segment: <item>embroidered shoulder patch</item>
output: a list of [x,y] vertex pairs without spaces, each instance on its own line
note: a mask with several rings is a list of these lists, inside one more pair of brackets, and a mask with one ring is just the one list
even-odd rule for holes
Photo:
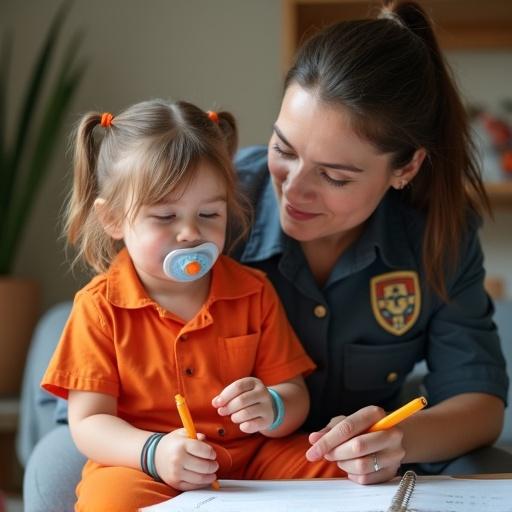
[[380,326],[393,335],[399,336],[411,329],[419,316],[421,304],[421,297],[418,276],[415,271],[396,271],[379,275],[372,278],[370,282],[370,289],[372,309],[375,317]]

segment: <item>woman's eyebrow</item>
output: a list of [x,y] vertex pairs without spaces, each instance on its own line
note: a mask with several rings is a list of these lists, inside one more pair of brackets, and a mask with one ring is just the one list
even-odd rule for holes
[[[316,165],[323,167],[332,168],[332,169],[348,171],[352,172],[356,172],[360,173],[365,171],[364,170],[356,166],[350,164],[338,163],[315,162]],[[276,134],[286,145],[292,149],[294,149],[290,142],[286,138],[276,124],[274,124],[273,129]]]
[[294,149],[293,148],[292,144],[288,141],[276,124],[274,124],[273,127],[273,129],[276,134],[286,145],[292,149]]

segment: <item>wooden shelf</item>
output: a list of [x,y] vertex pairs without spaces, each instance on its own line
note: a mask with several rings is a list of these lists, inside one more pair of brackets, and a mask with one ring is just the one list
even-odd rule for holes
[[512,210],[512,180],[508,181],[500,182],[487,182],[485,185],[488,194],[492,205],[494,209],[499,210]]
[[[424,8],[434,21],[436,32],[442,48],[452,50],[480,50],[484,49],[505,50],[512,50],[512,9],[510,0],[417,0]],[[296,49],[302,40],[326,25],[339,21],[372,17],[378,12],[382,4],[382,0],[282,0],[283,18],[283,62],[285,70],[289,67]]]

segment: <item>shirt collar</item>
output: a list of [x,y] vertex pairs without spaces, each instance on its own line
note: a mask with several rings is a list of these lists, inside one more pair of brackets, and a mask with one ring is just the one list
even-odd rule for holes
[[[126,248],[123,248],[115,258],[106,274],[107,284],[107,300],[115,306],[128,309],[136,309],[150,305],[159,306],[147,293],[140,280]],[[210,291],[207,301],[208,305],[218,300],[231,300],[259,292],[262,286],[262,282],[258,271],[244,268],[236,262],[221,254],[213,268]]]
[[418,214],[413,210],[408,208],[400,199],[397,191],[390,190],[383,199],[368,221],[365,229],[361,237],[356,243],[354,247],[356,259],[366,259],[370,253],[377,252],[387,266],[394,268],[412,268],[416,266],[414,253],[409,240],[407,223],[417,218]]

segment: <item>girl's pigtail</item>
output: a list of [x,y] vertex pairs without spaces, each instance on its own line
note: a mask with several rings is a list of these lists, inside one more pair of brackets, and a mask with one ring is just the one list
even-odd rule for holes
[[95,171],[97,156],[97,150],[93,134],[94,128],[102,121],[99,113],[89,113],[83,116],[76,129],[74,143],[73,180],[72,191],[67,204],[66,218],[64,233],[69,244],[77,249],[78,253],[77,259],[84,255],[87,235],[87,231],[98,190],[98,184]]
[[217,113],[218,121],[218,125],[220,129],[224,136],[228,150],[230,156],[233,158],[238,146],[238,132],[236,122],[234,116],[230,113],[226,111],[222,111]]

